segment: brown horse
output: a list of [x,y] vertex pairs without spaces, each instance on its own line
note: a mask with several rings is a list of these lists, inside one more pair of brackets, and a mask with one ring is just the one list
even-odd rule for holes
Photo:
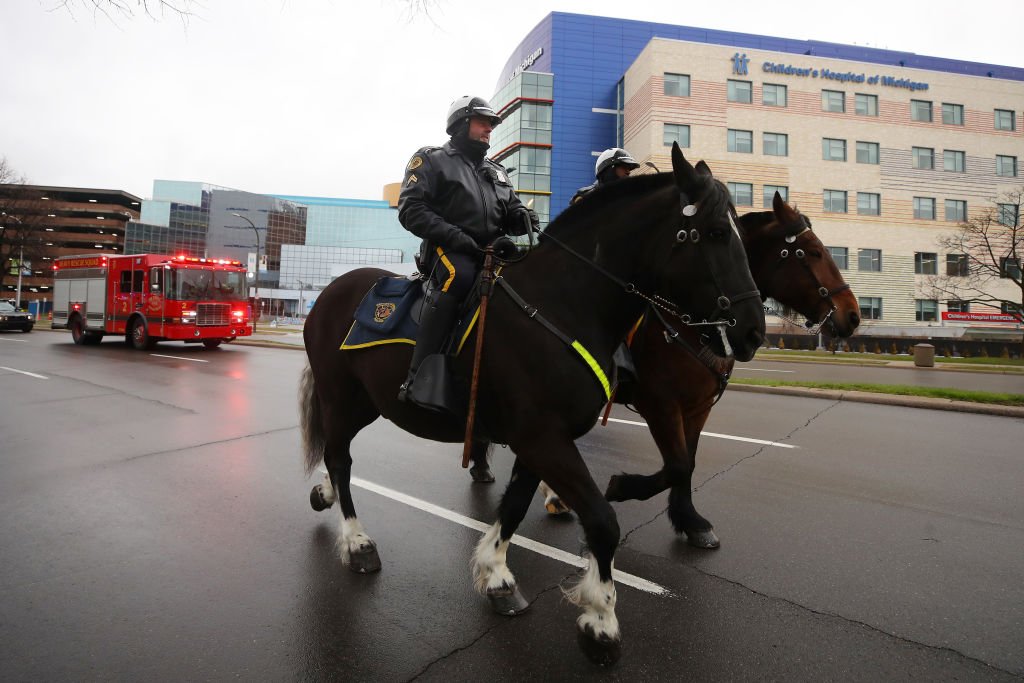
[[[695,510],[691,496],[691,479],[699,436],[714,404],[722,396],[735,362],[715,355],[702,335],[676,325],[656,311],[649,312],[630,346],[639,381],[619,398],[633,404],[646,420],[664,461],[664,469],[651,476],[624,474],[612,476],[605,494],[610,501],[644,500],[670,487],[668,514],[675,531],[686,534],[688,543],[699,548],[715,548],[721,545],[710,523]],[[860,322],[858,304],[826,248],[811,230],[810,220],[787,204],[776,192],[772,211],[746,213],[740,220],[743,241],[755,281],[763,297],[770,297],[807,318],[809,326],[827,326],[835,337],[851,336]],[[556,492],[546,492],[545,506],[553,515],[568,511]]]
[[[676,145],[672,149],[673,173],[622,180],[563,213],[551,224],[527,259],[506,267],[490,300],[481,366],[476,428],[496,442],[508,444],[516,455],[513,478],[501,501],[498,521],[477,545],[472,565],[476,585],[502,613],[518,612],[527,606],[505,561],[508,543],[527,510],[540,478],[552,483],[580,518],[591,560],[582,580],[568,595],[583,611],[577,621],[583,651],[599,664],[613,663],[620,654],[620,632],[616,616],[612,564],[620,533],[614,511],[593,480],[573,442],[592,428],[607,398],[612,354],[650,301],[719,333],[709,343],[719,350],[731,347],[739,359],[751,358],[764,337],[763,310],[746,261],[728,192],[704,164],[689,165]],[[362,297],[383,272],[364,268],[335,279],[321,294],[305,325],[304,338],[309,362],[300,385],[300,410],[307,472],[323,461],[329,476],[310,494],[314,510],[339,502],[339,552],[355,571],[375,571],[381,567],[376,549],[356,515],[350,491],[352,437],[382,415],[406,431],[431,440],[461,442],[466,420],[451,419],[396,400],[411,355],[407,344],[388,344],[352,351],[338,350]],[[457,376],[469,377],[471,354],[463,353],[455,363]]]

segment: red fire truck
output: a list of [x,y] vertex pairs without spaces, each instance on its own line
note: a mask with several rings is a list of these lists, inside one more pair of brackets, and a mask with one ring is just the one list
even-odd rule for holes
[[157,341],[172,340],[204,344],[208,349],[253,333],[251,305],[246,297],[246,268],[238,261],[149,254],[119,255],[88,255],[61,257],[54,262],[54,294],[52,328],[69,329],[76,344],[96,344],[107,334],[119,335],[137,349],[150,349]]

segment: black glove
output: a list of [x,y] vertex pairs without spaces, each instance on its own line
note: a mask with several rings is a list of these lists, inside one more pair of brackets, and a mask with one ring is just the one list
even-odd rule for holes
[[475,240],[464,232],[459,231],[453,235],[450,243],[445,247],[449,250],[453,252],[466,254],[470,255],[479,253],[480,250]]
[[514,235],[523,235],[527,234],[526,222],[528,219],[533,231],[539,231],[540,225],[539,217],[533,210],[521,205],[509,215],[506,227],[507,232]]
[[518,247],[512,239],[506,236],[500,236],[492,242],[491,246],[493,247],[495,256],[502,260],[508,260],[514,258],[518,253]]

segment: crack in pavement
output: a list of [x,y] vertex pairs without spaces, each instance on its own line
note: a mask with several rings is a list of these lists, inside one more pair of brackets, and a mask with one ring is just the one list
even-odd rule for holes
[[[516,621],[512,618],[506,618],[495,623],[465,645],[461,645],[444,654],[441,655],[429,662],[409,679],[407,679],[407,683],[417,680],[424,675],[435,665],[451,657],[471,648],[495,630],[506,626]],[[541,590],[529,603],[528,609],[532,607],[540,598],[553,590],[561,588],[562,582],[574,574],[568,574],[557,583]]]
[[[892,632],[883,629],[870,623],[856,619],[834,612],[814,608],[785,597],[764,592],[751,587],[740,581],[728,578],[693,565],[684,563],[683,565],[703,576],[721,581],[745,590],[767,600],[783,603],[801,611],[807,612],[815,615],[838,620],[844,623],[861,627],[873,632],[893,639],[899,642],[929,649],[934,651],[951,653],[968,661],[979,664],[994,671],[1019,677],[1019,673],[999,667],[976,657],[967,654],[949,646],[934,645]],[[668,558],[634,550],[632,551],[648,557],[664,560]]]
[[[742,463],[758,456],[771,446],[766,443],[754,452],[736,461],[728,467],[713,474],[696,486],[691,489],[691,493],[695,493],[712,480],[729,472]],[[775,440],[774,443],[782,443],[788,440],[799,431],[806,428],[819,417],[839,404],[842,400],[837,400],[811,417],[802,425],[795,428],[781,439]],[[639,524],[622,536],[619,547],[625,547],[631,535],[654,522],[668,512],[667,506],[648,521]]]
[[[761,446],[758,450],[738,460],[726,468],[713,474],[692,489],[691,492],[695,493],[699,491],[707,484],[714,479],[729,472],[744,462],[760,455],[770,447],[770,443]],[[822,415],[835,407],[841,403],[842,399],[838,399],[811,417],[802,425],[796,427],[782,438],[775,440],[775,443],[783,443],[787,441],[798,432],[806,428],[814,421]]]

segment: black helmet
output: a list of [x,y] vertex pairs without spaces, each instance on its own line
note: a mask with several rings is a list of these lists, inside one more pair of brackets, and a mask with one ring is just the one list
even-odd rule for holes
[[493,126],[497,126],[501,122],[501,118],[497,115],[488,102],[481,97],[462,96],[454,101],[451,105],[448,112],[446,130],[447,134],[452,135],[460,121],[475,116],[481,116],[489,118]]
[[640,166],[625,149],[619,148],[610,148],[601,153],[597,159],[595,166],[595,177],[600,176],[603,171],[614,166],[624,165],[631,169],[637,168]]

